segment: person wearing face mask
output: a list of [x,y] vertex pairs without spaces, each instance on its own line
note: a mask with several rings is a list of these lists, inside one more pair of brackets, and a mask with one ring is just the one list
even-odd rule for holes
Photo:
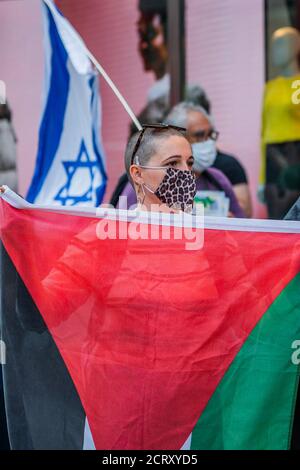
[[[220,153],[217,148],[216,143],[219,133],[215,130],[213,121],[211,117],[204,108],[189,102],[182,102],[175,106],[165,118],[165,122],[171,124],[185,126],[187,129],[187,137],[192,146],[194,160],[194,168],[197,178],[197,190],[211,190],[223,191],[230,202],[230,215],[237,217],[250,217],[252,212],[250,194],[247,184],[239,184],[235,187],[230,181],[232,175],[232,171],[238,171],[238,164],[236,160],[233,162],[233,157]],[[227,166],[223,159],[227,158]]]
[[[238,217],[245,217],[245,215],[239,204],[229,181],[223,173],[216,169],[209,167],[216,155],[215,142],[211,139],[205,139],[204,145],[202,146],[197,145],[195,148],[193,143],[192,145],[193,161],[193,169],[196,175],[196,191],[206,190],[221,191],[225,193],[225,196],[230,200],[229,211],[229,216]],[[118,197],[117,208],[126,209],[133,207],[137,202],[139,200],[138,193],[134,190],[133,179],[129,177],[129,180]],[[146,185],[139,188],[139,194],[141,198],[141,191],[155,191],[156,189],[160,192],[161,188],[158,188],[158,182],[155,181],[156,185],[150,186],[147,190],[147,181],[145,181]],[[190,144],[191,142],[191,137],[189,133],[189,129],[188,128],[186,136]],[[129,175],[129,167],[126,166],[127,171],[127,175]],[[162,187],[163,190],[167,189],[167,185]],[[176,161],[171,165],[176,167]],[[132,137],[128,142],[132,142]],[[170,123],[175,125],[174,121]]]
[[129,209],[137,200],[138,206],[146,210],[158,210],[164,212],[192,212],[194,198],[196,193],[196,182],[193,170],[194,159],[192,155],[191,147],[185,136],[185,129],[180,127],[161,124],[144,125],[142,130],[134,134],[128,142],[125,154],[125,166],[128,177],[135,191],[135,199],[130,198],[126,203]]

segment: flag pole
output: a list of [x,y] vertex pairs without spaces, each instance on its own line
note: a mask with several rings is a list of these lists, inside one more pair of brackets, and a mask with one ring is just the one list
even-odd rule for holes
[[142,130],[142,126],[129,105],[114,83],[108,75],[103,68],[90,51],[86,48],[86,51],[87,55],[98,71],[108,84],[119,100],[131,118],[138,130],[138,131]]
[[[117,97],[132,120],[139,131],[142,130],[142,126],[129,105],[114,83],[104,69],[85,45],[84,41],[82,41],[85,49],[85,51],[88,57],[100,74],[104,79],[110,87]],[[52,0],[42,0],[52,10],[57,7],[54,5]]]

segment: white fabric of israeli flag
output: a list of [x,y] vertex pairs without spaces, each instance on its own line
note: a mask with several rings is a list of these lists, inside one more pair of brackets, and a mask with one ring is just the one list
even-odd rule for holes
[[62,15],[54,4],[52,0],[44,0],[42,7],[43,11],[45,55],[46,59],[44,104],[40,126],[37,159],[33,178],[27,196],[27,201],[38,204],[69,206],[97,206],[102,202],[107,180],[104,153],[100,138],[100,104],[98,74],[93,68],[92,64],[86,53],[86,48],[81,38],[71,25]]

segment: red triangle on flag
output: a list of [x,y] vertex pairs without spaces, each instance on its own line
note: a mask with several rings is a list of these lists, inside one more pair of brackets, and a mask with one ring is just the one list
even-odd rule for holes
[[298,234],[215,230],[206,230],[203,249],[186,251],[184,240],[164,240],[98,239],[97,228],[100,219],[33,210],[17,210],[1,200],[1,239],[44,319],[55,341],[73,380],[87,415],[95,444],[97,449],[179,449],[188,437],[224,374],[254,327],[280,292],[298,272],[300,250]]

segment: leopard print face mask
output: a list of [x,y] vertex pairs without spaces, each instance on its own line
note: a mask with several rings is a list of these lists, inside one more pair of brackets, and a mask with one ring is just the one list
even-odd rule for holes
[[161,202],[172,208],[181,210],[185,212],[191,212],[193,207],[193,203],[196,192],[196,183],[194,173],[188,170],[180,170],[172,167],[168,167],[165,175],[162,181],[156,190],[153,191],[145,185],[147,189],[158,197]]

